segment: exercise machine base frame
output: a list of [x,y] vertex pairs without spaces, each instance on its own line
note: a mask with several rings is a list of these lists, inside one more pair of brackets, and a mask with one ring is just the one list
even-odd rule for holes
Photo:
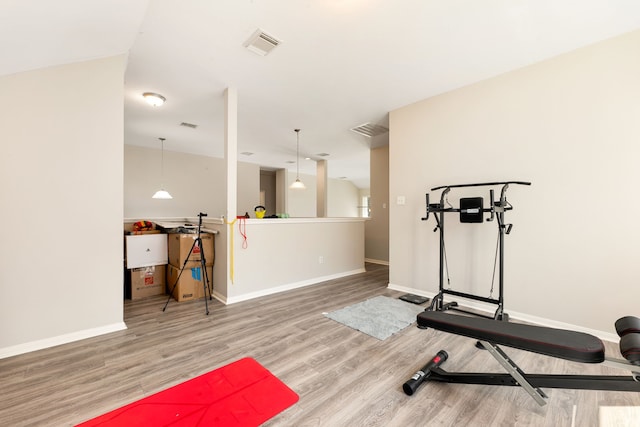
[[[604,345],[600,339],[587,333],[532,325],[473,318],[434,311],[425,311],[417,315],[417,324],[424,329],[429,328],[478,340],[479,346],[487,350],[508,373],[448,372],[440,367],[444,360],[437,364],[425,365],[418,382],[405,383],[405,392],[410,384],[411,396],[423,382],[432,381],[455,383],[522,387],[540,406],[545,405],[547,397],[541,388],[553,388],[640,392],[640,359],[637,355],[640,351],[640,318],[628,316],[616,322],[616,329],[621,337],[621,353],[626,360],[606,357]],[[553,374],[528,374],[522,371],[498,345],[502,345],[518,349],[580,363],[597,364],[626,371],[628,375],[575,375]],[[442,349],[438,354],[447,353]]]
[[[433,381],[449,383],[522,387],[541,407],[547,403],[548,397],[541,389],[548,388],[612,391],[640,392],[640,383],[634,375],[625,376],[619,375],[576,375],[554,374],[527,374],[521,371],[513,361],[507,358],[505,359],[512,365],[514,370],[507,373],[453,372],[447,371],[438,366],[432,368],[426,373],[424,382]],[[618,359],[607,359],[603,364],[613,367],[619,367],[624,366],[628,369],[636,369],[640,367]],[[484,345],[488,345],[499,349],[498,346],[485,342],[480,342]]]

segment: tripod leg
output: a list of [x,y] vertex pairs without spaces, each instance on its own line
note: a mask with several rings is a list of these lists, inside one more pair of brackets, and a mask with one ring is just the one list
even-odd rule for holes
[[206,261],[204,251],[200,237],[196,240],[200,240],[201,256],[201,262],[202,274],[201,278],[203,287],[205,304],[205,310],[207,316],[209,313],[207,297],[208,281],[208,276],[206,268]]
[[185,269],[194,248],[198,242],[197,238],[193,243],[187,256],[182,266],[174,284],[170,292],[167,300],[164,306],[162,311],[164,312],[166,309],[171,298],[172,298],[173,294],[182,274]]
[[[206,315],[209,315],[208,303],[206,297],[206,292],[209,287],[209,281],[206,266],[206,262],[204,250],[202,243],[201,233],[202,223],[202,217],[207,216],[207,213],[198,213],[199,220],[197,232],[197,237],[194,241],[185,260],[174,285],[164,306],[163,311],[164,313],[182,274],[196,246],[200,249],[201,256],[200,262],[204,277],[199,277],[203,282],[203,286],[205,302]],[[209,296],[211,300],[211,290],[209,290]]]
[[204,282],[203,286],[206,286],[205,293],[205,298],[207,297],[206,292],[208,289],[209,293],[209,299],[211,302],[212,298],[213,283],[212,285],[213,278],[212,277],[210,278],[208,274],[208,270],[206,269],[205,268],[204,274],[205,280],[205,284]]

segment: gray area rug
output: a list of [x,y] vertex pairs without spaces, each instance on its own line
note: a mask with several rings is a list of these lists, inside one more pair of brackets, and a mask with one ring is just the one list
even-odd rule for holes
[[405,328],[416,321],[417,314],[425,310],[423,307],[386,296],[378,296],[347,307],[342,309],[324,314],[326,317],[381,340],[385,339]]

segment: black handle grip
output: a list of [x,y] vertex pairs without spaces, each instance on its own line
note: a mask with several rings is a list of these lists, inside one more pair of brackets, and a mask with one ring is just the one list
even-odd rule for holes
[[495,210],[494,193],[494,189],[490,189],[490,214],[491,212],[490,218],[487,218],[487,221],[492,221],[494,220]]
[[403,384],[403,389],[405,393],[410,396],[414,394],[414,393],[423,382],[429,378],[431,369],[440,366],[443,362],[447,360],[448,356],[445,350],[440,350],[423,368],[415,373],[408,381]]
[[424,221],[429,219],[429,209],[430,208],[429,203],[429,193],[427,193],[425,194],[426,204],[426,216],[420,219]]

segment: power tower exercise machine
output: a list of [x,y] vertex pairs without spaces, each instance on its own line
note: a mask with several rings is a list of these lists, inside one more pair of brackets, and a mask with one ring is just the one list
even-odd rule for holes
[[[492,318],[496,320],[508,320],[508,314],[504,312],[504,240],[505,234],[510,234],[513,224],[505,224],[505,212],[513,208],[506,199],[506,192],[510,185],[531,185],[531,182],[517,181],[506,181],[502,182],[493,182],[440,186],[432,188],[431,191],[442,190],[439,203],[429,203],[429,193],[426,193],[426,216],[420,219],[427,221],[431,212],[436,220],[436,227],[433,231],[439,230],[439,292],[433,299],[427,311],[435,311],[456,310],[478,316]],[[448,275],[445,244],[445,216],[450,213],[459,213],[460,223],[483,223],[486,212],[491,215],[485,221],[492,221],[496,220],[498,228],[498,238],[494,271],[498,267],[498,298],[486,297],[458,291],[445,287],[444,279],[446,266]],[[453,188],[480,187],[491,187],[502,186],[499,199],[495,200],[493,187],[489,191],[489,207],[485,207],[483,197],[468,197],[460,199],[460,205],[457,209],[448,204],[447,196]],[[444,295],[451,295],[497,305],[493,318],[459,308],[456,301],[444,303]]]

